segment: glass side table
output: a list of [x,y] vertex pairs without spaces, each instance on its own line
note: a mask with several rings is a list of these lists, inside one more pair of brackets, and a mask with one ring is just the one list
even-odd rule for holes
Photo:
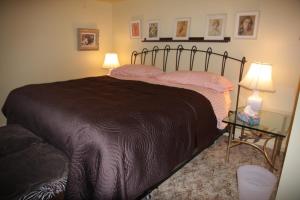
[[[226,156],[226,162],[229,162],[230,148],[231,148],[241,144],[246,144],[251,146],[260,151],[265,157],[267,161],[273,169],[277,170],[275,167],[275,163],[277,155],[279,155],[281,147],[282,141],[287,135],[290,127],[291,117],[288,115],[267,111],[260,111],[260,124],[252,126],[238,119],[236,112],[231,112],[228,117],[227,117],[222,121],[228,124],[228,128],[229,133],[227,149]],[[274,144],[271,157],[267,151],[267,143],[272,139],[274,139]],[[239,139],[234,136],[236,127],[241,127],[241,135]],[[265,141],[262,146],[257,145],[257,142],[261,140]],[[242,112],[244,108],[239,108],[238,111]]]

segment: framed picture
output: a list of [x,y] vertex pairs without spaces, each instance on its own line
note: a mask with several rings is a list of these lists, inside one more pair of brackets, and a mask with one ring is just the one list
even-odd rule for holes
[[226,22],[226,14],[220,14],[216,15],[207,15],[206,24],[205,39],[210,40],[223,40],[224,38],[224,34]]
[[147,24],[147,37],[145,37],[149,40],[159,40],[159,37],[160,25],[159,21],[157,21],[151,20],[153,21],[148,21]]
[[187,40],[189,39],[189,35],[190,23],[191,19],[189,18],[179,18],[175,20],[175,28],[173,38],[173,40]]
[[136,21],[131,21],[130,24],[130,35],[132,39],[137,39],[141,38],[141,24],[140,20],[134,20]]
[[257,11],[253,12],[249,12],[237,13],[236,18],[235,34],[235,38],[246,39],[255,39],[257,35],[258,24],[259,20],[259,12]]
[[78,31],[78,50],[82,51],[83,50],[98,50],[99,48],[99,30],[97,29],[85,29],[79,28]]

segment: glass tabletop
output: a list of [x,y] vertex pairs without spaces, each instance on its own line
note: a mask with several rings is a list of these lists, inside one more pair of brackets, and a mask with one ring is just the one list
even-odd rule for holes
[[[273,112],[267,111],[263,111],[262,109],[259,114],[260,118],[260,122],[259,125],[254,125],[252,126],[238,119],[235,112],[230,113],[230,115],[224,119],[223,120],[224,123],[232,124],[243,128],[247,128],[267,133],[284,137],[287,136],[291,120],[291,118],[289,115]],[[239,108],[238,111],[242,112],[244,108]]]

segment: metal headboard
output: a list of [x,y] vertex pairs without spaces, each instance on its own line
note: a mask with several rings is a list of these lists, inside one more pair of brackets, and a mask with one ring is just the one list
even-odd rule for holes
[[[228,56],[228,52],[226,51],[222,54],[214,52],[213,52],[211,47],[210,47],[206,50],[201,50],[194,46],[190,49],[185,49],[182,45],[178,45],[177,48],[171,48],[170,45],[166,45],[162,50],[158,46],[154,46],[152,50],[149,50],[146,48],[143,49],[142,52],[133,51],[131,57],[131,64],[136,64],[137,57],[140,56],[140,58],[141,64],[145,64],[146,59],[147,55],[151,54],[151,65],[155,66],[157,55],[159,52],[163,52],[163,70],[165,73],[166,69],[168,60],[169,52],[172,51],[176,51],[176,57],[175,68],[177,72],[179,69],[181,56],[183,51],[191,52],[190,53],[189,68],[192,72],[194,65],[194,61],[196,53],[206,54],[205,55],[204,69],[206,72],[208,71],[211,55],[216,55],[214,56],[222,57],[221,72],[221,76],[224,76],[224,73],[226,65],[226,61],[229,59],[237,62],[240,63],[239,78],[239,82],[241,81],[243,74],[244,66],[246,62],[246,58],[242,56],[242,59],[239,59]],[[237,111],[238,107],[240,91],[240,87],[238,84],[238,87],[236,101],[235,111]]]

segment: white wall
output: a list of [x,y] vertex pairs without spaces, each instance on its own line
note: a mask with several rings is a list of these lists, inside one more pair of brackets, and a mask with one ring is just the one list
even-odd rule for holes
[[[144,47],[152,48],[155,45],[163,46],[168,43],[142,43],[140,39],[130,39],[128,22],[138,19],[142,20],[142,31],[146,36],[146,24],[147,20],[157,19],[161,21],[161,37],[172,37],[174,26],[174,19],[180,17],[191,17],[191,37],[199,37],[204,35],[205,29],[205,18],[207,14],[222,13],[227,13],[227,24],[225,32],[226,36],[230,36],[232,40],[230,43],[184,43],[185,48],[195,45],[202,49],[207,49],[210,45],[216,52],[224,52],[226,49],[230,55],[240,58],[246,55],[248,62],[246,65],[246,72],[251,62],[256,61],[268,62],[273,64],[273,78],[276,88],[276,93],[263,94],[264,100],[264,108],[277,111],[291,112],[296,90],[297,83],[300,73],[300,37],[300,0],[294,0],[213,0],[144,0],[127,0],[118,2],[113,4],[113,48],[119,54],[121,63],[125,64],[130,62],[130,53],[134,50],[140,50]],[[233,37],[235,22],[235,14],[242,11],[260,11],[260,17],[258,31],[258,35],[256,40],[248,40],[236,39]],[[248,94],[244,89],[241,98],[243,105]],[[233,72],[230,69],[226,75],[232,76]],[[174,48],[180,43],[170,43]]]
[[299,200],[300,196],[300,192],[299,188],[300,184],[300,175],[299,171],[300,167],[300,155],[299,157],[300,147],[299,143],[300,141],[300,94],[299,94],[297,107],[296,108],[294,120],[290,136],[289,141],[283,168],[280,181],[276,198],[278,200]]
[[[89,76],[94,76],[105,73],[101,68],[104,54],[112,49],[112,6],[110,3],[93,0],[3,0],[0,1],[0,72],[0,106],[1,108],[10,90],[26,84],[64,80]],[[100,51],[77,51],[77,28],[97,28],[100,32]],[[0,117],[0,125],[5,123],[5,119],[1,112]]]
[[[300,73],[300,38],[300,0],[226,0],[151,0],[121,0],[111,4],[106,1],[94,0],[28,0],[24,1],[14,0],[2,0],[0,4],[0,90],[0,105],[2,105],[8,93],[14,88],[31,83],[47,82],[95,75],[107,73],[100,68],[104,53],[113,49],[119,53],[121,64],[130,63],[130,55],[132,50],[140,49],[157,45],[162,46],[167,43],[143,43],[138,39],[129,39],[129,20],[141,19],[144,35],[145,35],[146,20],[157,19],[161,20],[161,37],[171,37],[173,32],[174,19],[180,17],[191,17],[191,36],[203,36],[205,31],[205,18],[207,14],[220,13],[227,13],[227,23],[225,34],[233,40],[229,43],[184,43],[185,48],[196,44],[199,48],[205,49],[210,46],[217,52],[228,51],[231,56],[238,57],[246,56],[248,61],[246,65],[246,71],[251,61],[258,61],[269,62],[273,64],[273,77],[276,88],[276,93],[270,94],[264,94],[264,108],[286,112],[291,111],[298,78]],[[254,9],[260,11],[260,19],[257,40],[247,40],[235,39],[233,35],[235,22],[235,13],[242,11],[253,11]],[[76,31],[77,27],[90,28],[98,28],[100,32],[100,51],[83,52],[77,51],[77,44]],[[242,103],[244,105],[248,92],[243,89],[241,97]],[[234,72],[230,69],[226,73],[233,78]],[[4,117],[0,114],[0,124],[4,123]],[[171,43],[173,47],[179,43]]]

